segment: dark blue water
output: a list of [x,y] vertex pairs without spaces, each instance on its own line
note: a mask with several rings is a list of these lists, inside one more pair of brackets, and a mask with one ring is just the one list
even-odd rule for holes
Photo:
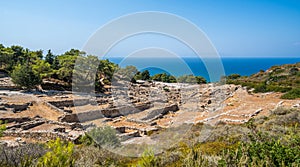
[[[211,80],[208,73],[209,69],[206,69],[205,65],[201,59],[195,57],[183,58],[179,60],[176,58],[130,58],[129,62],[127,58],[124,62],[124,58],[117,57],[113,58],[107,58],[111,61],[115,63],[120,64],[121,67],[125,67],[127,65],[135,65],[138,69],[142,71],[146,69],[149,70],[151,75],[158,74],[156,73],[166,72],[176,76],[187,74],[193,74],[197,76],[203,76],[209,81]],[[289,64],[293,64],[299,62],[300,62],[300,57],[296,57],[294,58],[222,58],[221,61],[224,69],[225,75],[229,75],[235,73],[245,76],[249,76],[250,75],[258,72],[261,70],[266,70],[275,65]],[[186,66],[185,67],[178,61],[182,61]],[[190,71],[185,68],[190,67]],[[209,61],[214,61],[214,58]],[[151,67],[143,68],[147,66]],[[166,67],[164,68],[158,68],[160,67]]]

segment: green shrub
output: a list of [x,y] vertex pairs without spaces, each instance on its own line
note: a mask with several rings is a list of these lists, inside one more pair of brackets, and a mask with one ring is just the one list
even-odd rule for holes
[[49,141],[46,145],[49,150],[47,153],[40,158],[39,159],[37,166],[40,167],[70,167],[74,166],[75,160],[73,156],[73,152],[74,144],[70,142],[65,142],[60,140],[62,139],[58,138],[55,140]]
[[3,133],[3,131],[7,130],[6,129],[6,125],[4,124],[3,123],[0,119],[0,137],[2,137]]
[[82,144],[86,146],[90,146],[91,145],[96,144],[93,140],[93,139],[90,135],[86,134],[82,136],[81,136],[79,140],[80,144]]
[[29,143],[31,144],[27,144],[21,145],[17,147],[9,147],[4,145],[0,145],[0,165],[1,167],[16,166],[27,167],[31,166],[35,166],[37,161],[38,161],[38,158],[42,157],[46,152],[47,151],[43,145],[35,143]]
[[268,85],[267,87],[267,91],[282,92],[282,93],[290,91],[292,88],[290,87],[277,86],[273,85]]
[[227,79],[234,80],[240,78],[242,76],[239,74],[229,74],[231,75],[227,76]]
[[267,87],[265,83],[260,83],[262,84],[255,85],[254,88],[255,90],[253,91],[257,93],[260,92],[267,92]]
[[238,149],[229,149],[224,151],[221,160],[219,160],[219,166],[276,166],[296,166],[300,164],[300,153],[297,147],[291,147],[283,144],[279,141],[258,142],[244,143],[240,143]]
[[187,167],[200,167],[215,166],[215,164],[209,161],[209,160],[201,151],[194,148],[191,151],[183,161],[182,166]]
[[144,151],[142,155],[139,159],[137,163],[137,167],[155,167],[159,166],[158,161],[154,154],[154,152],[150,149],[148,149]]
[[276,109],[271,111],[271,114],[276,115],[285,115],[292,112],[294,110],[281,107],[280,107],[276,108]]
[[124,166],[128,166],[130,165],[126,165],[130,162],[130,158],[124,157],[118,154],[115,154],[105,149],[97,148],[99,147],[82,145],[74,148],[74,156],[76,160],[75,162],[75,166],[81,167],[100,166]]
[[290,69],[289,74],[292,75],[297,75],[298,71],[299,72],[298,68],[294,67]]
[[180,76],[177,78],[177,82],[180,83],[184,83],[199,84],[203,84],[207,83],[206,79],[204,77],[191,75],[182,75],[184,76]]
[[216,142],[208,142],[204,143],[199,146],[201,150],[204,154],[213,155],[217,155],[217,154],[222,152],[224,149],[228,148],[228,147],[227,143],[218,141],[214,141]]
[[117,131],[113,128],[109,126],[102,126],[104,127],[99,127],[95,128],[85,134],[88,136],[89,140],[92,139],[93,141],[94,142],[101,147],[116,147],[120,145],[120,141],[116,134],[117,134]]
[[294,89],[293,89],[289,91],[280,97],[283,99],[293,99],[300,98],[300,88],[296,88]]

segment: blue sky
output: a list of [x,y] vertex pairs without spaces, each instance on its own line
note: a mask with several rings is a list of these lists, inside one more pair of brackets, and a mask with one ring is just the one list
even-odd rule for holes
[[[78,0],[74,1],[68,0],[12,0],[8,1],[2,0],[0,3],[0,18],[1,22],[0,31],[0,42],[6,46],[15,45],[21,45],[29,48],[33,50],[40,49],[45,50],[52,49],[55,54],[60,54],[71,48],[76,48],[81,49],[92,34],[100,27],[111,20],[126,14],[145,11],[159,11],[172,13],[183,17],[196,24],[199,28],[203,30],[217,49],[221,56],[250,57],[258,56],[261,57],[300,57],[300,0],[230,0],[226,1],[220,0],[211,1],[207,0],[184,1],[176,0],[116,0],[105,1],[99,0]],[[126,40],[111,54],[123,55],[122,49],[126,48]],[[183,52],[179,55],[188,55],[190,52]],[[169,42],[175,45],[178,49],[176,42]],[[136,41],[141,39],[137,37]]]

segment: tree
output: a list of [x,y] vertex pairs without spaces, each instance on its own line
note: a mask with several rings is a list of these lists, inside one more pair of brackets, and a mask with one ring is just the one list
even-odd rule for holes
[[11,46],[11,50],[12,49],[14,53],[12,59],[13,63],[14,63],[13,65],[15,66],[19,64],[23,65],[24,64],[27,62],[27,63],[32,61],[33,59],[34,61],[34,57],[37,58],[39,57],[37,56],[36,56],[38,52],[35,53],[30,51],[28,48],[24,49],[23,47],[19,46]]
[[43,50],[37,50],[39,51],[35,51],[33,52],[35,56],[39,59],[42,59],[43,57]]
[[43,78],[46,77],[50,77],[52,73],[52,69],[50,64],[44,60],[40,59],[38,59],[33,63],[32,68],[35,73],[40,75],[42,79]]
[[20,64],[16,66],[11,75],[12,79],[12,80],[15,84],[25,88],[27,89],[31,89],[35,87],[40,84],[42,82],[40,77],[39,74],[35,73],[32,68],[27,62],[25,65],[20,65]]
[[59,61],[57,56],[55,56],[52,64],[51,63],[51,67],[55,70],[58,70],[60,68]]
[[167,82],[172,83],[176,83],[177,81],[175,76],[169,75],[168,74],[168,78]]
[[158,73],[160,74],[155,74],[152,78],[153,80],[158,81],[169,83],[176,83],[176,81],[177,81],[175,77],[166,73]]
[[195,76],[197,83],[198,84],[206,84],[207,82],[207,81],[204,77],[200,76]]
[[149,80],[150,78],[150,74],[148,70],[146,70],[142,72],[141,75],[141,79],[144,80]]
[[117,76],[119,76],[123,79],[128,81],[135,82],[135,78],[134,77],[138,72],[137,68],[135,66],[129,65],[131,66],[126,66],[125,68],[121,68],[116,71]]
[[55,69],[55,74],[58,79],[62,80],[68,83],[71,83],[72,81],[72,77],[75,64],[77,58],[80,57],[85,57],[86,53],[75,49],[71,49],[71,50],[66,52],[63,54],[56,57],[55,56],[53,68]]
[[4,47],[0,49],[0,68],[4,69],[9,72],[11,72],[11,71],[16,63],[13,58],[14,58],[14,51],[10,48],[9,47],[7,48]]
[[55,57],[52,53],[50,49],[49,48],[47,55],[45,57],[45,61],[51,65],[52,65],[54,61],[54,57]]
[[105,60],[100,60],[100,62],[98,68],[98,74],[99,78],[102,77],[103,77],[109,81],[110,83],[111,81],[113,76],[116,70],[119,68],[117,64],[111,62],[107,59]]
[[148,70],[146,70],[142,72],[137,72],[137,73],[134,77],[135,80],[149,80],[150,78],[150,74]]
[[11,46],[12,51],[13,49],[14,55],[13,53],[14,57],[13,55],[13,61],[16,63],[20,61],[20,60],[24,55],[24,51],[23,47],[19,46]]
[[59,79],[63,80],[69,83],[73,82],[72,81],[72,77],[73,71],[75,64],[75,62],[78,56],[68,55],[62,55],[57,57],[58,59],[59,64],[58,67],[59,67],[56,73]]
[[75,49],[71,49],[71,50],[64,53],[64,55],[75,56],[84,56],[87,54],[85,52]]
[[97,57],[95,56],[87,55],[89,56],[78,56],[76,62],[76,67],[75,65],[73,71],[72,76],[73,90],[80,91],[93,91],[95,87],[93,86],[99,86],[94,82],[96,81],[95,78],[97,71],[99,61]]

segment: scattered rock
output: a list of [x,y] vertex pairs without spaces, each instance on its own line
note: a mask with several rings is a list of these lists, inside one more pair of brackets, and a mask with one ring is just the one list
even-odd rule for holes
[[62,133],[66,132],[66,128],[58,127],[59,128],[55,128],[54,131],[55,132],[61,132]]

